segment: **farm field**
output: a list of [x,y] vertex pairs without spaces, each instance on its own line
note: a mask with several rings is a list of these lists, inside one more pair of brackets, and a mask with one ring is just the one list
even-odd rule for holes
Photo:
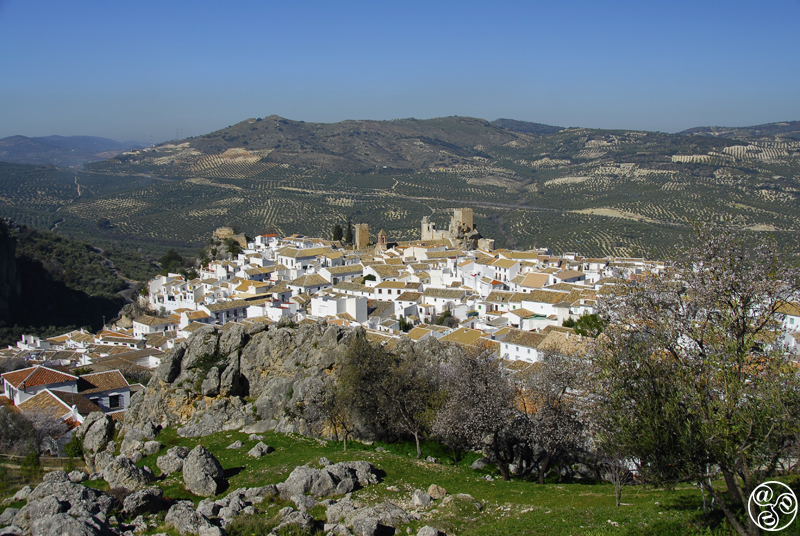
[[[800,252],[800,145],[792,132],[757,138],[745,138],[550,127],[547,134],[532,134],[469,118],[443,118],[435,120],[363,121],[323,124],[295,122],[275,117],[249,120],[205,136],[173,142],[88,165],[81,171],[0,163],[0,215],[30,226],[53,229],[86,239],[161,250],[172,247],[194,252],[216,227],[234,222],[250,235],[268,231],[329,237],[334,223],[365,222],[375,231],[384,228],[392,241],[419,238],[419,220],[428,214],[441,229],[447,225],[452,207],[472,206],[480,234],[497,239],[497,247],[550,247],[553,252],[576,251],[588,255],[662,255],[694,221],[705,220],[759,232],[770,232],[789,249]],[[100,219],[108,219],[112,225],[99,228]]]

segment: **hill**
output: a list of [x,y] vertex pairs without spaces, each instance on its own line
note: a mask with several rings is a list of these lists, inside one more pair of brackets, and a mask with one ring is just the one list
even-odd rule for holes
[[67,137],[54,135],[45,137],[37,137],[13,136],[0,139],[0,161],[28,164],[47,164],[65,167],[80,165],[90,162],[106,159],[130,149],[143,148],[145,144],[137,142],[120,142],[105,138],[86,136],[71,136]]
[[346,121],[331,124],[309,123],[271,116],[249,119],[207,135],[167,143],[86,165],[82,171],[0,163],[0,214],[31,226],[50,228],[97,243],[117,242],[159,253],[173,246],[192,254],[218,226],[236,222],[248,235],[269,231],[329,237],[335,223],[365,222],[373,231],[384,228],[392,240],[410,240],[420,237],[420,220],[427,215],[441,228],[446,227],[452,207],[473,206],[476,224],[482,235],[496,238],[499,247],[550,246],[555,252],[578,251],[586,255],[663,256],[695,219],[710,219],[743,229],[773,233],[784,244],[800,251],[800,143],[779,134],[744,138],[635,131],[553,127],[504,119],[492,122],[466,117],[380,121]]
[[789,121],[759,125],[748,127],[698,127],[679,132],[679,134],[688,135],[699,135],[740,139],[757,137],[776,137],[780,139],[792,140],[796,141],[800,140],[800,121]]
[[47,336],[86,326],[94,330],[100,329],[103,316],[110,320],[114,318],[125,302],[118,293],[128,287],[122,277],[131,274],[146,280],[158,271],[145,256],[120,249],[103,251],[83,242],[49,232],[14,225],[10,228],[0,219],[0,248],[5,253],[0,262],[0,273],[3,277],[0,289],[0,345],[4,346],[17,342],[22,333],[34,333]]

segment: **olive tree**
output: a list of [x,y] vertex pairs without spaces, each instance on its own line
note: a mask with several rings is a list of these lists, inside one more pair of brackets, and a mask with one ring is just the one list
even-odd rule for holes
[[[773,470],[797,431],[800,408],[798,401],[798,376],[783,345],[781,307],[798,296],[798,271],[790,266],[772,239],[748,248],[748,237],[697,225],[691,244],[676,252],[663,271],[629,280],[601,297],[597,310],[607,325],[596,347],[591,398],[595,411],[595,435],[599,448],[621,453],[638,463],[644,476],[656,483],[670,483],[687,479],[693,480],[712,496],[732,527],[741,535],[760,533],[755,523],[744,524],[738,515],[753,489]],[[726,482],[727,497],[708,474],[717,468]]]
[[344,393],[350,393],[353,410],[359,414],[362,420],[369,422],[376,428],[397,436],[409,436],[414,437],[418,459],[422,456],[421,441],[428,433],[435,413],[439,398],[438,394],[437,365],[425,354],[414,352],[397,355],[388,353],[381,347],[371,345],[364,335],[360,334],[352,339],[340,365],[341,369],[337,376]]

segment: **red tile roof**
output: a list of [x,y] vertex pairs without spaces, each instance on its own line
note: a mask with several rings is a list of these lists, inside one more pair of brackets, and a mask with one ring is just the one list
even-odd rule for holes
[[118,369],[110,371],[88,374],[81,376],[78,383],[78,390],[82,395],[95,393],[118,389],[126,388],[130,385]]
[[23,389],[29,387],[65,382],[79,379],[75,376],[68,374],[42,366],[36,366],[7,373],[1,375],[3,379],[17,389]]

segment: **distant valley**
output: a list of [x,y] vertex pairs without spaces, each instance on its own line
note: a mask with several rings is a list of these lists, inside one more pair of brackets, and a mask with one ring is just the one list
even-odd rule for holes
[[130,141],[122,142],[104,138],[88,136],[54,136],[36,137],[13,136],[0,139],[0,161],[27,164],[40,164],[64,167],[79,166],[89,162],[107,159],[125,151],[146,147],[144,143]]
[[129,151],[73,169],[0,163],[0,215],[27,225],[52,229],[85,239],[162,250],[173,246],[191,253],[204,244],[213,228],[234,223],[247,233],[300,233],[328,237],[335,223],[366,222],[374,232],[384,228],[392,241],[420,238],[420,220],[427,215],[443,229],[447,225],[450,207],[473,206],[476,226],[482,235],[496,238],[498,247],[549,246],[554,252],[577,251],[586,255],[663,256],[695,220],[709,220],[771,234],[796,252],[800,250],[800,121],[739,128],[702,127],[675,134],[639,131],[568,128],[504,119],[493,121],[464,117],[378,121],[347,121],[329,124],[302,122],[271,116],[250,119],[206,135],[165,143],[149,148]]

